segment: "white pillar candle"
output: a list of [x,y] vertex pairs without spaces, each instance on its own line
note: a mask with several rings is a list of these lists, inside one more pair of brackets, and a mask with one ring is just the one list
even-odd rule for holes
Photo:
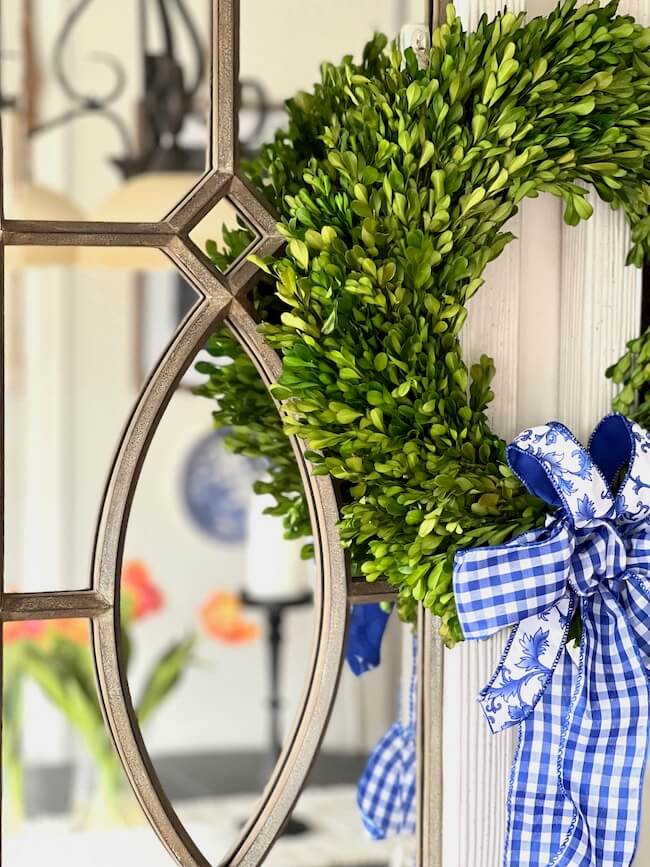
[[284,538],[284,530],[282,518],[277,516],[264,514],[265,509],[275,505],[274,497],[266,495],[252,495],[249,506],[244,585],[245,593],[252,599],[263,601],[276,601],[290,599],[303,595],[310,591],[310,581],[311,563],[301,559],[301,551],[306,539],[288,540]]

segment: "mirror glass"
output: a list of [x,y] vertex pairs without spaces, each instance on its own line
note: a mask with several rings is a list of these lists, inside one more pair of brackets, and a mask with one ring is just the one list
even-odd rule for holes
[[344,664],[332,715],[320,753],[293,814],[294,821],[309,828],[304,835],[282,837],[272,851],[267,863],[274,867],[291,864],[313,867],[331,867],[338,864],[353,867],[412,867],[415,863],[415,838],[410,832],[384,839],[373,838],[366,829],[358,804],[358,785],[370,760],[390,727],[397,722],[408,724],[408,700],[413,646],[409,628],[402,626],[394,612],[389,619],[381,647],[381,662],[378,668],[355,677],[348,663]]
[[[259,376],[224,325],[199,353],[169,402],[144,463],[126,533],[120,603],[129,686],[157,777],[190,833],[212,863],[221,863],[256,807],[296,716],[310,670],[317,621],[311,600],[314,573],[302,487],[294,458]],[[88,587],[94,525],[115,447],[141,388],[198,297],[157,250],[33,247],[7,250],[5,303],[7,500],[6,586],[25,591]],[[174,4],[104,0],[47,4],[2,0],[3,125],[8,218],[31,219],[160,220],[194,184],[205,164],[207,92],[205,69],[211,2],[186,1],[193,27]],[[165,865],[170,860],[142,818],[100,726],[97,699],[90,689],[91,664],[86,621],[7,626],[5,726],[14,760],[5,761],[4,850],[5,864],[101,865]],[[402,640],[395,624],[385,646],[383,667],[358,681],[345,669],[324,746],[290,825],[267,863],[308,867],[397,867],[400,846],[366,839],[355,805],[356,781],[376,740],[396,717]],[[318,78],[318,64],[360,49],[376,29],[395,35],[403,22],[423,17],[400,0],[313,9],[313,25],[294,36],[305,9],[296,4],[242,4],[241,157],[251,159],[284,121],[283,101]],[[192,230],[191,241],[223,273],[245,253],[255,234],[231,205],[221,202]],[[260,284],[252,300],[256,314],[275,317],[270,286]],[[181,77],[187,102],[180,124],[166,103]],[[174,57],[164,84],[159,57]],[[169,21],[157,11],[166,5],[176,9]]]
[[190,232],[189,236],[192,243],[202,255],[206,255],[213,267],[221,274],[225,274],[245,257],[254,243],[259,237],[259,233],[255,229],[229,200],[221,199],[197,224]]
[[203,0],[187,0],[183,3],[122,0],[94,0],[70,3],[2,0],[2,92],[6,213],[9,218],[122,221],[160,220],[190,190],[205,171],[209,88],[207,84],[211,5]]
[[3,865],[48,864],[57,867],[92,863],[106,867],[122,860],[130,864],[129,838],[124,829],[133,829],[133,836],[138,835],[138,864],[153,867],[166,863],[158,841],[145,831],[144,818],[127,784],[105,729],[95,690],[89,624],[86,620],[59,619],[4,624],[3,742]]
[[[57,867],[113,867],[117,863],[162,867],[172,863],[148,825],[124,777],[104,730],[93,686],[88,622],[77,619],[6,624],[4,671],[3,863],[9,867],[45,863]],[[178,603],[180,585],[166,586],[162,569],[156,576],[143,561],[126,560],[123,597],[132,605],[130,684],[137,700],[148,677],[164,649],[193,635],[191,658],[178,681],[156,702],[153,689],[142,726],[159,778],[180,818],[212,864],[219,864],[255,808],[273,762],[267,700],[269,683],[262,657],[266,654],[264,617],[225,605],[222,598],[212,617],[188,605],[184,613]],[[381,667],[356,679],[346,666],[323,747],[289,823],[265,862],[275,867],[412,867],[414,844],[412,835],[383,841],[368,838],[357,807],[357,782],[376,743],[400,714],[399,670],[409,666],[410,638],[393,617],[383,643]],[[302,680],[305,672],[286,646],[280,668],[281,736],[296,701],[294,683]],[[298,643],[310,630],[311,615],[308,607],[288,613],[284,621],[284,642]],[[232,672],[245,673],[251,691],[243,690]]]
[[[250,814],[250,807],[265,787],[298,708],[309,669],[314,638],[313,587],[315,568],[311,555],[310,529],[299,472],[273,403],[250,360],[238,346],[227,327],[222,327],[208,342],[195,371],[175,392],[151,445],[135,495],[126,538],[122,590],[123,623],[132,652],[128,681],[147,747],[163,785],[200,847],[216,864],[225,856]],[[275,459],[261,457],[260,443],[274,443]]]
[[113,456],[138,394],[179,324],[199,298],[158,250],[107,248],[54,248],[24,247],[7,249],[5,266],[6,436],[7,459],[5,495],[12,508],[7,510],[7,587],[27,591],[89,587],[94,529]]

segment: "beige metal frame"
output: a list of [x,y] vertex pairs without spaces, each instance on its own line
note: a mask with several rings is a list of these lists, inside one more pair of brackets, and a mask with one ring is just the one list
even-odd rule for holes
[[[246,293],[259,272],[247,259],[239,262],[225,275],[218,274],[188,235],[222,198],[230,202],[259,234],[251,252],[263,256],[275,253],[282,244],[272,209],[238,172],[238,109],[239,0],[213,0],[211,94],[211,141],[206,175],[162,221],[153,223],[80,223],[7,219],[0,209],[0,256],[8,245],[134,246],[158,248],[167,255],[198,292],[200,300],[180,328],[141,393],[119,443],[108,478],[98,520],[89,589],[68,592],[12,593],[0,592],[0,621],[77,617],[91,619],[98,689],[104,715],[130,783],[154,830],[178,864],[187,867],[210,866],[180,822],[158,780],[140,734],[129,691],[119,640],[119,583],[125,534],[134,493],[147,451],[169,400],[199,348],[220,323],[227,322],[250,356],[267,386],[276,379],[281,365],[277,356],[261,339],[245,304]],[[316,629],[310,672],[300,709],[279,761],[255,811],[222,865],[249,867],[261,864],[294,806],[321,743],[335,697],[343,653],[349,602],[392,598],[390,586],[349,581],[337,531],[338,509],[331,481],[311,475],[299,440],[293,444],[309,505],[319,573],[315,591]],[[429,614],[420,617],[420,644],[418,828],[418,867],[441,867],[440,754],[441,648]],[[0,421],[4,429],[4,339],[0,332],[2,359]],[[428,18],[436,20],[442,0],[433,0]],[[4,436],[1,474],[4,482]]]

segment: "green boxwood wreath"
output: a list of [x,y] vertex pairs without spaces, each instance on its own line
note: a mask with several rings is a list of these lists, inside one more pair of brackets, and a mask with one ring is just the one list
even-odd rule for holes
[[[650,244],[650,31],[616,12],[616,3],[582,5],[568,0],[547,16],[528,21],[507,12],[467,34],[450,6],[446,23],[434,32],[428,67],[420,69],[412,50],[403,54],[379,35],[366,48],[360,64],[347,56],[339,66],[323,65],[321,83],[289,102],[290,124],[248,169],[251,179],[271,197],[282,215],[281,229],[288,242],[284,255],[260,264],[267,270],[253,297],[266,339],[282,354],[284,370],[274,395],[283,401],[284,431],[304,438],[315,473],[331,474],[341,485],[341,531],[356,570],[369,581],[385,578],[398,589],[400,615],[411,620],[420,601],[443,619],[441,633],[448,645],[462,639],[452,592],[452,557],[459,547],[502,542],[544,521],[544,505],[526,493],[506,466],[503,441],[491,430],[486,413],[494,367],[486,356],[468,368],[458,344],[470,297],[482,286],[484,269],[513,237],[503,228],[523,199],[546,191],[564,199],[566,223],[574,225],[591,215],[587,187],[625,214],[631,226],[630,264],[643,265]],[[224,329],[209,342],[212,353],[234,358],[231,366],[200,365],[210,378],[200,391],[219,400],[216,423],[232,425],[231,447],[239,452],[272,456],[272,479],[264,489],[274,493],[290,535],[309,533],[299,479],[267,394],[234,340]],[[608,373],[624,386],[617,400],[629,412],[647,373],[650,340],[641,338]],[[212,247],[211,254],[221,266],[247,241],[244,230],[223,254]],[[245,403],[239,384],[247,382]]]

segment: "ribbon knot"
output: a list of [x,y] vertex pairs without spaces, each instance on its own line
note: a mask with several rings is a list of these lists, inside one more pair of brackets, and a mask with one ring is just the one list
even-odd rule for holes
[[598,592],[603,582],[613,593],[619,593],[626,579],[627,557],[625,543],[617,531],[612,521],[599,519],[591,522],[584,527],[576,530],[576,544],[572,559],[569,580],[571,587],[578,596],[585,597]]
[[[524,431],[507,449],[510,466],[531,492],[548,503],[552,511],[546,526],[504,545],[460,551],[455,558],[454,583],[459,616],[466,638],[484,638],[515,623],[495,675],[481,692],[480,701],[493,732],[518,723],[521,727],[511,780],[508,830],[503,864],[548,867],[628,867],[636,849],[650,710],[648,668],[650,657],[650,436],[621,415],[610,415],[600,423],[585,450],[567,428],[557,422]],[[579,659],[575,664],[566,647],[570,625],[578,611],[582,625]],[[616,492],[611,488],[623,469],[626,473]]]

